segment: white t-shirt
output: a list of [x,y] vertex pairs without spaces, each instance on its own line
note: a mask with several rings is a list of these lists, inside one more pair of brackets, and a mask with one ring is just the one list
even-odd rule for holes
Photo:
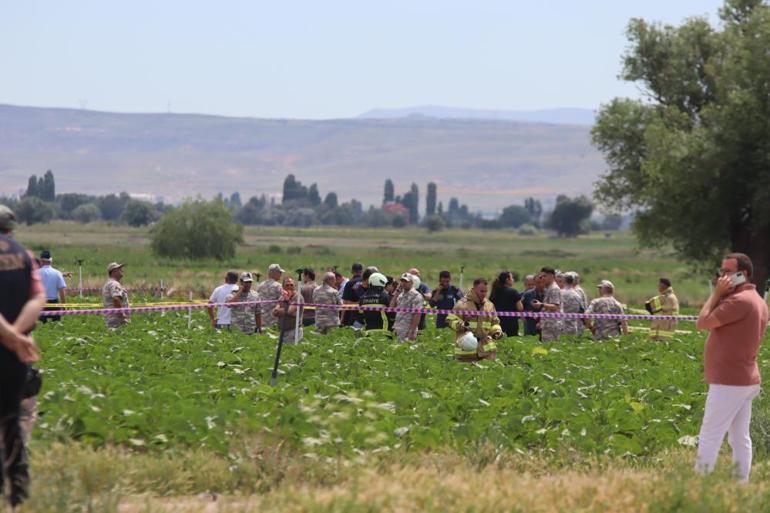
[[[233,292],[237,291],[239,288],[237,284],[223,284],[216,288],[213,292],[208,302],[223,306],[227,297]],[[230,308],[221,306],[217,308],[217,324],[224,325],[231,325],[231,315]]]

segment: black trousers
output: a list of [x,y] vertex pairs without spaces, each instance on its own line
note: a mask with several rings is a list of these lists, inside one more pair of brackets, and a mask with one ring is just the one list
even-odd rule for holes
[[[45,323],[49,321],[56,322],[60,321],[61,316],[45,316],[41,315],[40,320]],[[48,299],[47,302],[49,304],[57,305],[60,301],[57,299],[52,300]],[[59,306],[48,306],[43,309],[46,310],[59,310]]]
[[4,490],[4,483],[6,478],[10,483],[10,501],[13,506],[20,504],[28,495],[29,477],[27,454],[21,434],[20,419],[20,407],[24,388],[27,378],[28,366],[19,362],[15,355],[4,348],[0,348],[0,431],[3,437],[3,443],[0,449],[0,458],[3,463],[3,468],[0,472],[0,490]]

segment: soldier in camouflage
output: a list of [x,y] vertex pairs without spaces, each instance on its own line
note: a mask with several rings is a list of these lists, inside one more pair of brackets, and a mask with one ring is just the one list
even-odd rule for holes
[[[609,314],[624,314],[624,309],[622,304],[613,297],[614,289],[614,285],[609,280],[603,280],[597,285],[601,297],[594,299],[587,308],[586,313]],[[594,338],[598,340],[620,336],[621,330],[623,334],[628,334],[628,326],[626,320],[603,319],[590,319],[588,325],[594,335]]]
[[[575,278],[573,274],[569,273],[564,273],[565,287],[561,290],[562,298],[562,307],[564,313],[582,313],[587,309],[580,295],[574,287]],[[583,323],[582,319],[572,318],[564,318],[562,321],[562,329],[561,334],[568,336],[580,336],[583,331]]]
[[[324,276],[322,284],[313,291],[312,300],[314,304],[342,305],[342,301],[340,297],[339,292],[334,286],[336,283],[336,276],[334,272],[327,272]],[[330,330],[339,326],[340,322],[339,310],[333,309],[326,309],[317,307],[315,314],[315,323],[316,331],[322,334],[327,334]]]
[[[536,300],[531,303],[536,308],[541,308],[542,312],[557,313],[562,312],[562,300],[561,291],[555,281],[556,273],[555,269],[550,267],[543,267],[540,274],[542,282],[545,288],[543,301],[541,302]],[[562,319],[556,318],[541,318],[540,322],[541,332],[541,340],[544,342],[557,341],[561,332]]]
[[[417,291],[414,285],[416,277],[408,273],[401,274],[400,284],[393,297],[390,304],[391,307],[408,308],[422,308],[424,301],[423,295]],[[415,341],[417,334],[421,313],[411,313],[397,312],[393,329],[397,336],[399,342],[410,341]]]
[[[254,304],[248,305],[235,305],[230,307],[231,311],[231,325],[236,327],[246,334],[253,334],[258,331],[260,315],[259,305]],[[238,290],[230,294],[226,299],[226,303],[254,302],[259,300],[258,294],[251,290],[253,281],[252,274],[248,272],[245,272],[240,275],[240,281]]]
[[[102,288],[103,307],[109,309],[116,308],[128,308],[129,304],[127,291],[120,281],[124,275],[123,267],[125,265],[114,262],[108,265],[107,270],[109,279]],[[128,323],[130,320],[128,312],[121,312],[119,313],[110,313],[105,315],[105,321],[108,328],[117,328]]]
[[[282,275],[285,271],[277,264],[271,264],[268,268],[268,279],[262,283],[257,288],[257,293],[261,301],[278,301],[282,299],[283,295],[283,289],[280,282]],[[258,327],[260,331],[277,325],[277,319],[273,313],[277,303],[266,303],[261,306],[261,323]]]

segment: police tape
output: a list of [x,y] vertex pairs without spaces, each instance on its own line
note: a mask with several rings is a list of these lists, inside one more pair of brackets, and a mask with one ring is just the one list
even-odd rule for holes
[[[422,308],[388,307],[381,305],[339,305],[291,302],[289,306],[319,310],[370,311],[377,311],[389,313],[396,313],[442,315],[456,315],[466,317],[502,317],[552,319],[594,319],[617,320],[696,321],[698,316],[673,315],[629,314],[544,312],[453,310],[429,308]],[[42,316],[85,315],[106,315],[120,313],[145,313],[171,311],[183,311],[221,307],[251,306],[282,303],[282,300],[259,300],[261,301],[235,302],[222,304],[212,303],[192,303],[173,305],[141,306],[137,307],[66,310],[48,310],[41,312]]]

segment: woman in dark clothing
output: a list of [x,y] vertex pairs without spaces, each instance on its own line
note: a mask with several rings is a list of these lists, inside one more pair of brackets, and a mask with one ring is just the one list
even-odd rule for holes
[[[496,311],[500,312],[523,311],[523,306],[520,293],[513,286],[514,281],[511,271],[502,271],[492,285],[492,290],[490,296],[490,300],[495,306]],[[500,316],[500,324],[503,331],[507,336],[518,336],[518,318],[509,316]]]

